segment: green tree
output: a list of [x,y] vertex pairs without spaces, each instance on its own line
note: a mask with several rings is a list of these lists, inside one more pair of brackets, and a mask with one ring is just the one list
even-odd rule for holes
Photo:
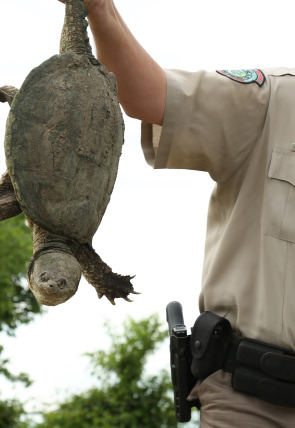
[[32,232],[26,224],[23,214],[7,220],[0,222],[0,332],[3,331],[8,334],[12,334],[18,325],[29,322],[33,319],[34,315],[41,312],[40,306],[30,291],[25,279],[28,263],[32,255]]
[[157,316],[154,315],[139,322],[129,319],[125,322],[121,333],[113,333],[111,326],[107,329],[111,339],[110,349],[89,354],[94,375],[98,378],[100,388],[93,388],[82,394],[73,396],[59,406],[58,410],[43,415],[45,421],[37,426],[39,428],[115,428],[169,428],[178,427],[175,419],[173,401],[171,390],[170,374],[165,370],[155,374],[147,375],[145,368],[148,356],[155,351],[158,346],[167,336],[167,332],[161,325]]
[[24,413],[24,410],[22,406],[18,401],[14,400],[8,401],[0,401],[0,428],[27,428],[29,427],[26,422],[21,420]]
[[[32,255],[32,232],[26,224],[24,216],[21,215],[5,221],[0,222],[0,332],[13,335],[17,327],[21,324],[28,323],[33,319],[34,315],[41,312],[40,306],[29,289],[26,280],[26,272],[28,263]],[[28,426],[20,420],[25,411],[21,404],[16,400],[0,401],[0,428],[22,428]],[[3,348],[0,344],[0,374],[6,378],[9,382],[22,382],[25,386],[29,386],[31,382],[26,374],[22,373],[16,375],[11,373],[7,368],[9,361],[2,357]]]

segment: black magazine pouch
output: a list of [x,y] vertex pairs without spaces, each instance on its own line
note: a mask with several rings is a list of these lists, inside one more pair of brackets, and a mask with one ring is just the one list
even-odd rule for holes
[[222,368],[228,347],[231,339],[232,331],[231,325],[228,320],[210,312],[206,311],[201,314],[197,319],[192,329],[191,340],[191,347],[192,359],[191,370],[194,377],[198,379],[202,380],[209,376],[209,375]]

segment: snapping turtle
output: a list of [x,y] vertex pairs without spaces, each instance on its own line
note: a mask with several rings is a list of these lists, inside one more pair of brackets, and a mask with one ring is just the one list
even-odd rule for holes
[[129,302],[128,293],[135,293],[130,281],[133,277],[117,275],[96,254],[90,242],[102,219],[114,186],[123,142],[124,125],[117,97],[117,88],[115,78],[92,54],[87,33],[86,13],[83,0],[67,0],[65,21],[60,44],[60,55],[55,55],[30,72],[19,91],[7,86],[0,89],[0,101],[8,101],[11,105],[6,127],[5,148],[8,172],[3,176],[0,185],[0,219],[5,219],[23,211],[33,229],[34,253],[29,265],[28,278],[30,287],[39,302],[48,305],[56,305],[67,300],[76,292],[82,272],[88,282],[94,286],[100,299],[104,295],[114,304],[114,298],[122,297]]

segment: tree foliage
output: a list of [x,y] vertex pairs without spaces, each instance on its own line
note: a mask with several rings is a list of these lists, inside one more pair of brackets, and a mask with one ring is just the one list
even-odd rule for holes
[[[0,332],[12,335],[17,327],[21,324],[30,322],[34,315],[41,312],[40,306],[29,289],[26,280],[26,272],[28,263],[32,255],[32,232],[26,224],[24,216],[21,215],[14,218],[0,222]],[[27,426],[21,419],[24,413],[23,406],[16,400],[0,401],[0,428],[22,428]],[[30,381],[28,375],[21,373],[16,375],[11,373],[8,368],[9,360],[2,357],[3,348],[0,344],[0,375],[4,376],[9,382],[21,382],[26,386],[30,385]],[[4,392],[1,387],[0,392]]]
[[0,401],[0,428],[27,428],[28,426],[26,422],[22,420],[22,415],[24,414],[24,410],[22,406],[19,402],[14,400],[8,401]]
[[98,378],[99,388],[93,388],[82,394],[73,396],[59,406],[58,410],[44,415],[44,422],[37,426],[40,428],[88,428],[92,427],[109,428],[119,427],[124,428],[170,428],[177,427],[171,393],[171,385],[169,373],[164,370],[156,374],[148,375],[145,369],[147,358],[167,336],[167,332],[161,328],[158,316],[154,315],[139,322],[129,319],[125,322],[122,333],[111,333],[111,345],[108,351],[100,351],[87,355],[90,356],[93,373]]
[[5,221],[0,222],[0,332],[4,331],[9,334],[13,334],[18,325],[29,322],[33,319],[34,315],[41,312],[40,306],[29,289],[26,279],[26,272],[28,263],[32,255],[32,232],[26,224],[24,216],[20,215]]
[[10,361],[7,359],[2,359],[1,355],[3,351],[3,346],[0,346],[0,375],[2,375],[8,380],[11,382],[22,382],[26,387],[31,385],[31,382],[27,374],[23,373],[16,375],[13,374],[8,370],[7,365]]

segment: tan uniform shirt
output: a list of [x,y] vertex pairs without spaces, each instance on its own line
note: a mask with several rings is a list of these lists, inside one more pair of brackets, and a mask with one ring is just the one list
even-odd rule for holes
[[263,70],[266,80],[262,87],[255,83],[243,84],[214,72],[210,73],[202,71],[194,73],[173,70],[167,71],[167,102],[163,128],[146,124],[142,125],[142,144],[147,161],[156,168],[193,169],[207,171],[216,183],[209,206],[202,290],[200,297],[200,311],[209,310],[228,318],[234,328],[243,335],[295,349],[295,69],[281,69]]

